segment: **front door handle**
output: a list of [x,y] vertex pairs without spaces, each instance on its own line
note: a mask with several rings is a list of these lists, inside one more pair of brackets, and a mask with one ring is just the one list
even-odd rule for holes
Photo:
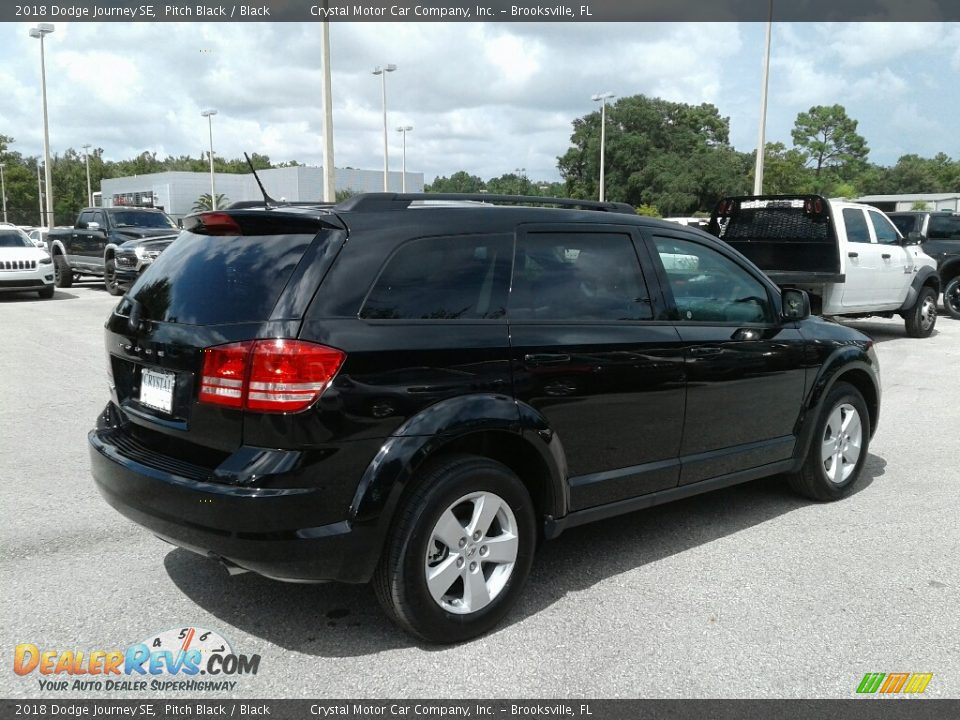
[[731,339],[735,341],[755,341],[761,339],[761,331],[754,328],[741,328],[734,332]]
[[892,259],[891,258],[891,254],[887,253],[883,253],[881,257],[886,260]]
[[711,356],[720,355],[723,351],[721,348],[705,346],[698,346],[690,349],[689,353],[693,356]]
[[556,365],[569,363],[572,356],[565,354],[557,354],[543,353],[541,354],[526,354],[523,359],[527,365],[533,366]]
[[857,258],[859,257],[859,253],[855,252],[848,252],[848,257],[851,258]]

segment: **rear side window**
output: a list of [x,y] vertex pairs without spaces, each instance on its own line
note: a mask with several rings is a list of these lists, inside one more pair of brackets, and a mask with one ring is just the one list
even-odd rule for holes
[[870,211],[869,213],[877,238],[878,243],[885,244],[895,244],[899,242],[899,237],[894,227],[886,218],[875,212]]
[[931,215],[929,225],[928,234],[928,238],[935,239],[960,238],[960,216],[956,215]]
[[467,236],[424,238],[404,244],[392,256],[377,279],[360,312],[360,317],[365,319],[422,320],[496,319],[505,316],[511,264],[512,238],[508,236],[473,235]]
[[652,307],[631,238],[627,234],[609,233],[528,233],[518,241],[509,313],[512,320],[617,321],[652,319]]
[[295,268],[315,236],[303,234],[286,235],[220,236],[202,235],[183,232],[159,257],[136,282],[128,295],[141,304],[144,319],[166,322],[199,325],[257,321],[267,320]]
[[847,233],[848,241],[856,243],[870,243],[871,241],[867,224],[862,210],[850,208],[847,208],[842,211]]

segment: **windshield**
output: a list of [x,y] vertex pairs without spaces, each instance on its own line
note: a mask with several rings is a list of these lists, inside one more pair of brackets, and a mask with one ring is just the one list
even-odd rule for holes
[[12,229],[0,229],[0,247],[5,248],[12,248],[33,247],[33,244],[25,234],[18,230]]
[[177,230],[176,224],[162,212],[140,211],[121,211],[112,214],[113,223],[115,227],[128,227],[159,228]]

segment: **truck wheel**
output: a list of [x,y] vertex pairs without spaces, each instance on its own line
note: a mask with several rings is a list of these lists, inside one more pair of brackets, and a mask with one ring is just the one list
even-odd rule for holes
[[73,282],[73,274],[64,256],[58,254],[54,256],[54,264],[55,286],[61,288],[68,288],[72,286]]
[[956,319],[960,319],[960,274],[950,280],[946,285],[943,294],[944,305],[945,309],[950,316]]
[[442,643],[460,642],[488,632],[508,612],[521,593],[531,568],[536,538],[536,522],[532,500],[524,485],[510,469],[493,460],[470,455],[452,456],[418,474],[417,485],[397,511],[395,523],[373,582],[377,598],[390,617],[405,630],[429,642]]
[[53,297],[55,289],[54,286],[48,286],[38,291],[38,294],[41,299],[49,299]]
[[920,291],[914,305],[904,315],[906,330],[909,336],[917,338],[927,338],[932,332],[936,323],[937,309],[937,292],[929,286],[923,286]]
[[857,389],[848,383],[838,382],[831,390],[824,401],[806,459],[798,472],[788,475],[790,486],[800,494],[815,501],[831,501],[843,498],[852,492],[860,476],[868,451],[870,436],[870,419],[863,397]]
[[104,284],[106,289],[109,294],[114,296],[123,295],[123,290],[119,285],[116,278],[116,267],[114,258],[111,258],[105,261]]

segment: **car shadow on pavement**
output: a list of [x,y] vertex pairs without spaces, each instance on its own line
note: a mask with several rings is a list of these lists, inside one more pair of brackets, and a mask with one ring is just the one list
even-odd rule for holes
[[[615,576],[720,539],[815,503],[793,494],[783,477],[778,476],[721,490],[568,530],[555,540],[543,543],[537,552],[531,576],[519,603],[491,634],[499,633],[572,594]],[[216,562],[177,548],[166,555],[164,562],[169,577],[189,599],[227,624],[287,650],[328,657],[353,657],[413,646],[429,651],[442,651],[456,646],[429,645],[418,642],[387,620],[368,585],[280,583],[250,573],[231,577]],[[854,495],[868,489],[875,479],[883,475],[887,461],[870,453],[863,468],[863,477]]]
[[[916,342],[919,340],[908,335],[902,324],[896,326],[882,323],[859,320],[855,321],[847,321],[842,324],[847,327],[858,331],[868,336],[876,343],[880,343],[898,340],[910,342]],[[937,337],[938,331],[935,327],[931,333],[930,337]]]
[[79,296],[56,289],[52,298],[39,298],[35,291],[15,292],[4,293],[0,294],[0,302],[21,302],[46,303],[52,300],[64,300],[75,299]]

